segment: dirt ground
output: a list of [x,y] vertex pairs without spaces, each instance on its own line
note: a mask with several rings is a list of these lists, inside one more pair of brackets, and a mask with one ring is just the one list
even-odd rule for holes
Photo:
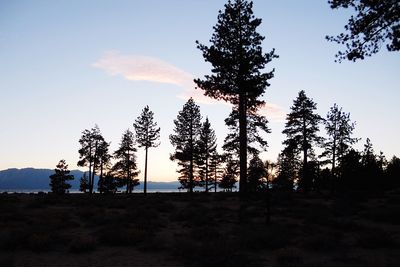
[[185,193],[165,193],[121,195],[94,195],[74,194],[62,196],[47,194],[0,194],[0,266],[211,266],[399,266],[400,258],[400,191],[372,197],[359,194],[347,194],[333,197],[328,194],[314,193],[306,194],[282,192],[271,192],[271,221],[266,223],[266,194],[253,195],[243,200],[235,193],[196,193],[192,195]]

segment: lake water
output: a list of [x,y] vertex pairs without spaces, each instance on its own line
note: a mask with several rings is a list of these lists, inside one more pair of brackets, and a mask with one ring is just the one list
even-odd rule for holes
[[[28,194],[32,193],[36,194],[40,192],[48,193],[51,191],[48,189],[0,189],[0,193],[23,193]],[[172,189],[167,189],[163,188],[165,189],[147,189],[147,193],[177,193],[181,192],[183,193],[187,192],[186,190]],[[69,190],[69,193],[74,194],[81,194],[82,192],[78,190]],[[133,190],[133,193],[143,193],[143,189],[138,189],[140,190]],[[124,190],[117,192],[120,193],[125,193],[125,191]],[[195,192],[200,191],[204,191],[202,190],[194,190]],[[219,192],[223,190],[219,189],[216,191]],[[214,189],[209,192],[214,192]],[[238,190],[233,190],[233,192],[237,191]],[[97,190],[96,193],[98,193]]]
[[[28,194],[31,193],[35,193],[35,194],[39,192],[49,193],[51,191],[48,189],[3,189],[5,190],[0,190],[0,193],[6,193],[4,192],[11,193],[24,193]],[[148,189],[147,192],[150,193],[174,193],[185,192],[187,191],[175,189]],[[78,194],[82,193],[81,191],[77,190],[69,190],[69,193],[74,194],[78,193]],[[143,193],[143,190],[133,190],[133,193]],[[117,193],[125,193],[125,191],[121,191]],[[98,193],[97,190],[96,193]]]

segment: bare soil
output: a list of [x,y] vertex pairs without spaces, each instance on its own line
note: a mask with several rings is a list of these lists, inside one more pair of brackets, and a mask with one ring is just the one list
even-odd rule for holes
[[59,196],[48,194],[0,194],[0,266],[210,266],[398,266],[400,259],[400,192],[392,192],[377,196],[368,196],[360,194],[348,194],[334,197],[327,194],[315,193],[308,194],[280,192],[271,192],[271,222],[266,222],[266,194],[256,194],[242,199],[235,193],[196,193],[192,195],[185,193],[170,193],[119,195],[95,195],[74,194]]

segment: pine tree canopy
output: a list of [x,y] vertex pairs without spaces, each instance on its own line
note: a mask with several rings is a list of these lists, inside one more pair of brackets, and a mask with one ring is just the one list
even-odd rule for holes
[[212,75],[205,75],[205,80],[195,79],[197,86],[205,91],[205,95],[209,96],[216,99],[222,99],[235,105],[239,106],[239,94],[246,95],[247,101],[247,108],[257,108],[265,102],[257,98],[265,92],[266,87],[269,86],[268,80],[272,78],[274,70],[263,73],[261,72],[270,61],[276,57],[274,50],[268,53],[263,53],[261,44],[265,38],[256,31],[261,23],[261,19],[255,17],[252,10],[253,6],[252,2],[240,0],[228,1],[224,11],[219,11],[217,24],[214,27],[214,32],[210,40],[211,46],[204,45],[197,41],[198,48],[203,52],[204,59],[212,64]]
[[135,141],[133,131],[132,133],[129,129],[125,131],[122,137],[119,148],[114,152],[114,158],[118,161],[114,165],[112,169],[114,172],[116,177],[120,179],[124,180],[127,186],[127,193],[132,191],[133,187],[138,184],[138,179],[134,179],[139,175],[140,171],[137,171],[136,156],[135,154],[137,150],[135,146]]
[[336,165],[336,160],[341,160],[342,156],[350,149],[352,144],[356,143],[359,139],[351,137],[353,131],[355,127],[355,123],[351,123],[350,118],[350,114],[343,112],[341,107],[340,109],[335,103],[330,109],[324,122],[326,131],[328,136],[325,142],[324,147],[325,151],[320,155],[323,157],[328,157],[327,163],[332,163],[332,169],[334,169]]
[[283,133],[287,135],[287,139],[283,143],[287,145],[289,141],[287,140],[292,140],[303,150],[312,150],[313,143],[319,144],[322,140],[317,134],[319,130],[319,123],[323,120],[318,114],[313,111],[316,110],[316,103],[311,99],[307,97],[304,90],[299,92],[298,97],[294,100],[293,105],[291,108],[291,112],[287,115],[287,120]]
[[189,188],[190,192],[193,192],[194,182],[194,173],[196,154],[196,145],[198,141],[201,130],[201,115],[199,106],[195,104],[194,100],[191,97],[184,105],[182,110],[178,113],[177,118],[174,122],[175,126],[174,133],[169,136],[171,144],[175,147],[175,152],[171,154],[170,159],[178,161],[179,168],[177,171],[182,175],[178,178],[184,188]]
[[157,147],[160,143],[156,141],[160,139],[160,129],[157,124],[154,120],[154,114],[147,105],[142,111],[141,115],[137,118],[133,124],[136,134],[136,140],[140,148],[141,147]]
[[68,165],[67,165],[65,160],[61,159],[59,162],[56,166],[55,173],[49,176],[50,180],[50,186],[53,193],[58,194],[63,194],[70,188],[72,186],[65,181],[73,180],[74,176],[69,174],[70,172],[68,169]]
[[356,0],[329,0],[328,2],[332,9],[345,8],[353,9],[358,14],[351,16],[345,28],[346,32],[342,33],[337,36],[326,36],[327,40],[335,42],[346,47],[344,51],[340,51],[335,55],[339,62],[346,59],[352,61],[361,60],[378,52],[385,43],[388,51],[400,51],[400,2],[397,0],[378,0],[374,1]]

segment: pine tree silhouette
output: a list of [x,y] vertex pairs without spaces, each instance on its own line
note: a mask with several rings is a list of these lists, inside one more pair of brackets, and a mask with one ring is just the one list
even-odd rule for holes
[[261,72],[270,61],[276,57],[274,50],[264,55],[261,44],[264,39],[257,31],[257,29],[261,23],[261,19],[257,18],[253,15],[253,3],[243,0],[236,0],[227,2],[224,11],[219,11],[217,24],[214,27],[214,32],[210,40],[211,46],[207,46],[196,41],[198,48],[202,51],[204,59],[212,64],[212,74],[204,76],[204,79],[194,79],[197,86],[205,91],[205,95],[217,99],[221,99],[233,104],[238,113],[239,127],[240,173],[240,192],[246,193],[247,173],[247,148],[248,144],[247,135],[247,115],[249,111],[255,111],[266,103],[259,98],[269,85],[268,80],[272,78],[274,71],[263,73]]

